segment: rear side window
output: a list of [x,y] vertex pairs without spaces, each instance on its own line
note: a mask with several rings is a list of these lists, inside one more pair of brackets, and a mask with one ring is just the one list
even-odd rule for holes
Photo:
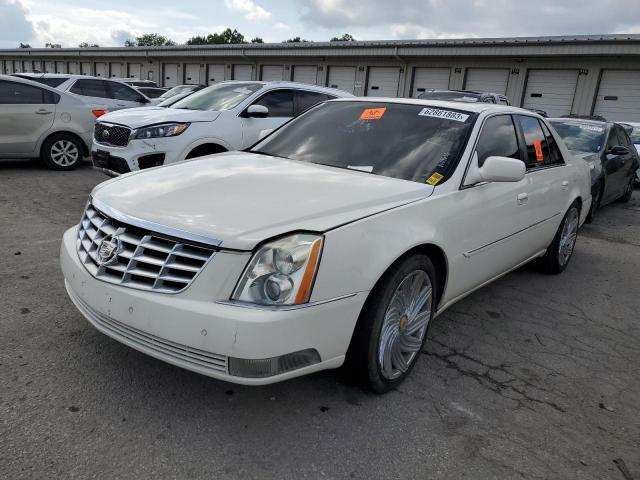
[[129,101],[139,101],[143,99],[141,95],[132,88],[126,85],[115,82],[108,82],[111,92],[111,97],[118,100]]
[[14,82],[0,80],[0,104],[53,104],[59,102],[60,96],[43,89],[30,85]]
[[544,133],[549,155],[549,160],[545,159],[545,165],[564,164],[563,158],[557,143],[555,139],[548,128],[544,123],[545,122],[540,122],[542,126]]
[[309,108],[325,101],[329,99],[335,97],[330,97],[326,94],[318,92],[304,91],[296,91],[296,98],[295,115],[298,115]]
[[550,163],[549,152],[547,145],[546,139],[541,126],[537,118],[522,115],[518,115],[518,119],[523,133],[526,150],[526,155],[525,162],[528,170],[542,167],[546,164]]
[[85,79],[77,80],[70,90],[73,93],[84,96],[103,98],[111,98],[110,94],[107,87],[107,82],[102,80]]
[[487,158],[491,156],[498,156],[514,158],[519,158],[519,150],[516,131],[511,115],[499,115],[488,118],[485,122],[477,144],[476,151],[478,155],[478,165],[482,166]]
[[290,90],[277,90],[266,94],[253,104],[262,105],[269,109],[269,113],[268,117],[293,117],[293,92]]

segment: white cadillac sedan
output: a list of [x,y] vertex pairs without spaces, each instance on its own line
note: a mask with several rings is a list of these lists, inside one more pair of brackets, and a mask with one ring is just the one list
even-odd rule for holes
[[531,112],[513,107],[403,99],[350,98],[325,102],[285,125],[245,152],[229,152],[122,176],[95,187],[80,223],[65,233],[61,250],[61,263],[69,296],[83,315],[100,331],[125,344],[167,362],[226,381],[255,385],[275,382],[320,370],[343,366],[376,392],[386,392],[404,380],[418,359],[432,319],[462,297],[535,258],[548,273],[561,273],[570,261],[579,228],[591,203],[589,167],[572,157],[546,120]]

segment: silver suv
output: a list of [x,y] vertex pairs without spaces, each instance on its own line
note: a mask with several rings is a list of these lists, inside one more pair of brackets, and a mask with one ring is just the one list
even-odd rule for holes
[[119,81],[97,77],[92,77],[84,75],[21,73],[15,76],[35,81],[55,88],[59,90],[75,94],[86,98],[90,101],[106,104],[110,111],[148,105],[154,105],[160,101],[149,98],[131,86]]
[[69,170],[77,167],[90,150],[95,119],[107,111],[106,105],[89,102],[76,95],[60,91],[48,86],[13,76],[0,75],[0,158],[29,158],[40,157],[48,167],[57,170]]

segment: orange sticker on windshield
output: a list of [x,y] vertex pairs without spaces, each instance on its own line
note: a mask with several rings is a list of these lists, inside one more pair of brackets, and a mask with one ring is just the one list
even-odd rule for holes
[[381,108],[368,108],[363,111],[360,116],[358,120],[377,120],[383,117],[386,110],[386,106]]
[[537,162],[541,162],[544,160],[542,147],[541,140],[534,140],[533,143],[535,149],[536,159]]

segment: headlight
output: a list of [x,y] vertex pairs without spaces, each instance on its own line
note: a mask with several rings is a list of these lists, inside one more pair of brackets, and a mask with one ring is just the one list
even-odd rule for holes
[[232,299],[263,305],[295,305],[305,303],[309,300],[321,253],[323,238],[318,235],[301,233],[288,236],[263,245],[254,255],[244,272],[233,294]]
[[166,137],[176,136],[179,135],[187,129],[190,124],[188,123],[166,123],[168,124],[156,125],[137,129],[134,139],[144,139]]

